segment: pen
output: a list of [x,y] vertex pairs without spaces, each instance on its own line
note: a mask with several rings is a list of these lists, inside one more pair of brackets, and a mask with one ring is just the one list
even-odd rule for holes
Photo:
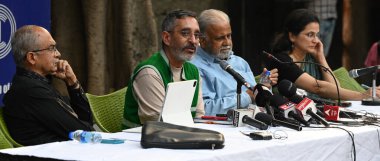
[[226,120],[229,118],[225,117],[211,116],[202,116],[201,119],[212,120]]
[[370,89],[371,87],[368,86],[364,84],[361,84],[362,87],[366,90]]

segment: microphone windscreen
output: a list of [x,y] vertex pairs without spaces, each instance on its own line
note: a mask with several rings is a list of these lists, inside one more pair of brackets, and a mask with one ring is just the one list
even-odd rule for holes
[[280,94],[288,98],[291,97],[296,94],[297,87],[291,82],[288,80],[285,79],[281,81],[280,82],[278,85],[278,90]]
[[270,105],[277,108],[278,107],[287,103],[289,101],[282,96],[277,94],[274,94],[274,95],[270,97]]
[[298,104],[304,99],[302,97],[296,94],[290,97],[288,97],[289,101],[290,101],[294,103]]
[[265,123],[265,124],[270,125],[271,125],[273,119],[272,116],[269,115],[265,113],[261,112],[259,114],[258,112],[255,116],[255,119]]
[[270,125],[271,125],[273,120],[272,116],[269,115],[263,112],[259,112],[261,113],[257,113],[255,117],[255,119],[265,123],[265,124]]
[[260,106],[261,107],[265,107],[266,105],[269,100],[269,99],[272,95],[273,94],[266,90],[262,90],[264,91],[259,91],[256,96],[255,99],[256,105]]

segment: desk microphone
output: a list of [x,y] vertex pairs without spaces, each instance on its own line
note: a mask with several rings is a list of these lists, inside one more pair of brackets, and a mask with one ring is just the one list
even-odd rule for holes
[[379,69],[380,69],[380,65],[375,65],[377,66],[366,67],[368,68],[353,69],[349,71],[349,76],[353,78],[356,78],[361,76],[364,75],[375,72],[376,71]]
[[245,124],[255,127],[261,130],[265,130],[268,129],[268,125],[258,120],[254,119],[255,116],[254,115],[259,111],[255,111],[259,109],[232,109],[227,112],[227,116],[228,118],[232,118],[233,125],[236,127],[240,127],[244,125]]
[[333,78],[336,86],[337,92],[338,101],[338,105],[341,106],[341,102],[340,95],[339,87],[336,79],[334,75],[330,69],[318,63],[312,62],[301,61],[293,62],[283,62],[281,61],[277,58],[271,54],[265,51],[262,52],[268,59],[273,60],[281,64],[291,64],[298,63],[309,64],[313,64],[318,66],[322,68],[324,72],[329,72],[329,73]]
[[273,95],[269,89],[265,86],[259,83],[254,87],[254,95],[255,101],[257,106],[264,107],[266,110],[267,114],[272,115],[270,116],[274,117],[274,113],[273,109],[269,106],[270,104],[270,97]]
[[376,84],[377,70],[380,69],[380,67],[378,64],[377,66],[373,66],[365,68],[358,69],[354,69],[350,71],[349,72],[349,76],[353,78],[357,78],[358,77],[369,73],[373,73],[372,82],[372,98],[368,99],[363,99],[362,101],[362,105],[380,106],[380,100],[376,95]]
[[283,80],[279,83],[278,87],[279,93],[287,97],[290,101],[295,103],[297,104],[296,109],[298,114],[302,116],[305,120],[310,120],[308,119],[313,118],[320,122],[327,127],[329,126],[328,122],[316,114],[318,110],[315,106],[314,102],[310,99],[306,97],[304,98],[296,94],[296,86],[288,80]]
[[251,89],[251,85],[237,72],[233,69],[231,65],[226,62],[225,60],[221,60],[215,59],[217,63],[221,66],[221,68],[228,72],[229,74],[233,76],[233,77],[238,83],[239,85],[239,83],[244,85],[245,86],[249,89]]
[[279,120],[276,119],[269,115],[265,113],[258,113],[255,117],[255,119],[263,122],[268,125],[281,126],[289,128],[295,130],[300,131],[302,130],[302,126],[301,126],[291,123]]
[[295,108],[296,106],[297,105],[293,103],[288,101],[288,100],[279,95],[275,94],[270,99],[270,105],[279,111],[279,112],[284,118],[289,119],[287,118],[292,118],[297,121],[301,123],[306,126],[310,126],[310,124],[305,120],[298,115]]

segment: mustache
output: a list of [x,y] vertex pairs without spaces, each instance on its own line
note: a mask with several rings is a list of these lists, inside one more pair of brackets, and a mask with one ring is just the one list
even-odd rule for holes
[[193,44],[187,44],[187,45],[182,48],[185,49],[191,49],[196,50],[196,46]]
[[223,46],[219,49],[222,50],[231,50],[232,47],[230,46]]

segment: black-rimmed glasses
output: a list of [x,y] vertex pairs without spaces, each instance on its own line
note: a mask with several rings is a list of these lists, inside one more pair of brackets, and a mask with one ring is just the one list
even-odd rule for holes
[[[187,39],[191,38],[191,36],[194,36],[195,39],[198,39],[202,37],[202,34],[200,32],[196,32],[192,33],[190,30],[184,29],[185,30],[180,30],[179,32],[181,36]],[[172,31],[166,31],[169,32],[174,32]]]
[[48,48],[35,50],[31,51],[32,52],[39,52],[47,50],[54,52],[58,51],[56,47],[56,45],[50,45]]

